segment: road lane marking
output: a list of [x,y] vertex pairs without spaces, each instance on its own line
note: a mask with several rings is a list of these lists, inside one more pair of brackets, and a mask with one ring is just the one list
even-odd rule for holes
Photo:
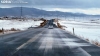
[[53,39],[52,36],[50,40],[47,39],[46,48],[45,46],[45,51],[43,52],[47,52],[50,48],[51,50],[53,46]]
[[45,42],[46,36],[45,38],[41,38],[43,39],[39,41],[42,42],[39,48],[40,49],[44,49],[46,44],[46,40]]
[[44,52],[44,53],[53,48],[53,42],[52,31],[49,31],[47,35],[41,40],[39,41],[42,42],[39,48],[39,50],[44,49],[45,49]]
[[37,39],[38,39],[40,35],[43,35],[41,34],[45,31],[42,31],[42,32],[38,34],[34,37],[29,40],[28,41],[17,48],[16,49],[12,54],[13,55],[21,49],[28,44],[33,42]]

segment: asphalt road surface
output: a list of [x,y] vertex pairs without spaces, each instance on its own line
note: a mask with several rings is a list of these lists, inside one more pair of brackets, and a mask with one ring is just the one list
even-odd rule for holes
[[[100,56],[100,48],[83,40],[75,36],[68,33],[67,31],[57,28],[56,25],[53,24],[53,20],[49,20],[45,26],[41,28],[35,28],[20,32],[9,34],[4,35],[0,36],[0,56]],[[50,28],[48,27],[53,26],[53,28]]]

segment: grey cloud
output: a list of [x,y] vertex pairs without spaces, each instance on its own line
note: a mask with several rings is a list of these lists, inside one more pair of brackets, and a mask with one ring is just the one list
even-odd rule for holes
[[100,8],[99,4],[100,5],[99,1],[100,2],[99,0],[22,0],[29,3],[27,4],[0,4],[0,5],[4,6],[3,5],[16,6],[21,6],[21,5],[25,6],[29,6],[30,8],[30,6],[35,7],[44,7],[48,8],[53,7],[66,8]]

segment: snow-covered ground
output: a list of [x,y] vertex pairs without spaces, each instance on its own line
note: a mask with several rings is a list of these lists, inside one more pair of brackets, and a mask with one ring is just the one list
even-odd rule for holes
[[0,29],[3,29],[1,28],[8,30],[12,28],[23,30],[25,30],[30,27],[33,26],[31,27],[35,27],[39,26],[42,21],[38,21],[30,20],[21,21],[17,20],[0,20]]
[[100,43],[100,20],[91,21],[89,20],[74,20],[76,21],[72,20],[59,20],[59,23],[62,25],[68,27],[64,29],[66,29],[66,30],[72,33],[73,33],[73,27],[75,31],[75,34],[81,37],[84,37],[85,39],[89,39],[90,42],[95,41],[99,41]]

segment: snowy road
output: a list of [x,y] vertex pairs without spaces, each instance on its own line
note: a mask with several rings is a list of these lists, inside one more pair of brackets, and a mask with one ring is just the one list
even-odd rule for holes
[[[70,34],[63,30],[58,28],[54,25],[53,25],[51,20],[49,21],[48,21],[47,25],[42,28],[32,29],[30,29],[25,31],[5,35],[0,36],[0,56],[99,56],[100,54],[100,48],[93,45],[77,37]],[[48,26],[53,26],[53,29],[49,29]]]

